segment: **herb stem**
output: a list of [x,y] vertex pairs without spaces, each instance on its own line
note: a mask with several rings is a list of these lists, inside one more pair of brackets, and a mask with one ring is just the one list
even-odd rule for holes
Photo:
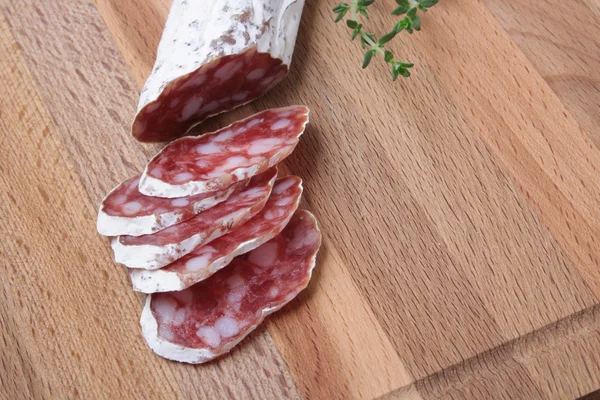
[[351,4],[350,5],[351,19],[355,21],[357,21],[358,0],[352,0]]
[[363,32],[361,32],[361,36],[364,40],[367,43],[374,49],[375,49],[382,54],[386,53],[385,52],[383,48],[376,43],[367,35]]
[[[366,43],[368,43],[372,48],[377,50],[379,53],[384,54],[385,52],[383,48],[381,47],[374,41],[363,31],[361,29],[360,35]],[[359,0],[352,0],[350,4],[350,8],[351,20],[358,21],[358,6]]]

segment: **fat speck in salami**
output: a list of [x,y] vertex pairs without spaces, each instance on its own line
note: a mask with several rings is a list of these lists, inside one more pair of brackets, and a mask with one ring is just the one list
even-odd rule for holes
[[155,270],[131,269],[130,275],[134,290],[146,293],[150,293],[182,290],[210,276],[230,263],[234,257],[248,252],[277,236],[287,224],[297,208],[302,192],[302,182],[300,178],[293,176],[289,176],[276,180],[270,197],[262,211],[247,222],[223,236],[195,249],[190,253],[163,268]]
[[152,71],[143,88],[132,128],[133,136],[143,142],[157,142],[170,140],[184,134],[192,127],[210,116],[226,111],[255,99],[268,91],[286,76],[291,61],[304,0],[174,0],[158,48],[156,61]]
[[296,146],[308,120],[308,109],[304,106],[292,106],[290,107],[266,110],[215,132],[198,137],[187,137],[176,140],[169,144],[150,161],[141,177],[139,187],[140,192],[148,196],[155,196],[169,198],[189,196],[209,191],[222,190],[235,182],[249,178],[278,163],[290,154]]
[[131,268],[156,269],[164,266],[189,253],[196,247],[211,241],[249,220],[263,208],[269,196],[278,170],[274,167],[252,178],[246,188],[230,197],[225,201],[183,222],[150,235],[137,236],[123,236],[115,237],[111,243],[115,256],[115,261]]
[[229,351],[262,322],[266,316],[278,310],[295,297],[309,282],[315,262],[321,239],[316,221],[310,212],[298,210],[287,226],[278,236],[247,254],[235,258],[230,265],[207,279],[179,292],[156,293],[148,296],[141,318],[142,331],[147,343],[158,355],[173,360],[190,363],[202,363],[213,359]]

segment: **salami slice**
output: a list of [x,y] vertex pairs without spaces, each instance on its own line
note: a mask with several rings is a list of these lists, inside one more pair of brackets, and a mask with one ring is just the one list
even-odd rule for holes
[[192,196],[170,199],[146,196],[140,193],[138,189],[140,175],[129,179],[119,185],[105,197],[100,206],[97,222],[97,229],[100,234],[107,236],[129,235],[136,236],[153,233],[179,223],[228,199],[232,194],[241,190],[247,185],[248,180],[238,182],[227,188],[214,192],[207,192]]
[[313,270],[321,239],[315,218],[308,211],[298,210],[285,229],[275,238],[243,256],[236,257],[228,267],[221,270],[208,279],[179,292],[156,293],[148,296],[141,318],[142,332],[149,346],[160,356],[177,361],[197,364],[211,360],[229,351],[263,321],[266,316],[281,308],[307,286]]
[[198,246],[208,243],[249,220],[263,208],[270,194],[277,173],[276,166],[262,174],[252,178],[245,189],[233,195],[226,201],[199,214],[188,220],[150,235],[137,236],[121,236],[113,238],[111,245],[115,254],[115,261],[131,268],[156,269],[164,266],[189,253]]
[[192,127],[208,117],[231,109],[260,97],[285,77],[291,61],[304,0],[174,0],[158,48],[156,61],[152,71],[143,88],[132,128],[133,136],[143,142],[157,142],[170,140],[184,134]]
[[230,263],[234,257],[248,252],[277,236],[287,224],[297,208],[301,197],[302,189],[302,182],[300,178],[293,176],[287,176],[276,181],[269,199],[261,212],[244,224],[225,235],[205,245],[198,247],[190,253],[161,269],[153,270],[134,269],[129,271],[134,290],[149,293],[182,290],[198,282],[207,278]]
[[281,161],[293,151],[308,121],[308,109],[302,105],[283,108],[266,110],[215,132],[198,137],[187,137],[176,140],[169,144],[150,161],[141,177],[139,189],[144,195],[171,198],[195,195],[203,192],[220,190],[237,181],[246,179],[265,170]]

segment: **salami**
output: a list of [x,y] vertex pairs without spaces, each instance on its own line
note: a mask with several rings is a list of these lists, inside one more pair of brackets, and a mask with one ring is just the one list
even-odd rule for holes
[[139,187],[140,192],[146,195],[170,198],[196,195],[203,192],[221,190],[238,181],[246,179],[265,170],[281,161],[293,151],[308,121],[308,109],[302,105],[267,110],[212,133],[197,137],[187,137],[176,140],[169,144],[150,161],[141,177]]
[[120,236],[113,238],[111,243],[115,256],[115,261],[125,265],[130,268],[157,269],[162,267],[189,253],[198,246],[208,243],[249,220],[263,208],[270,194],[277,173],[276,166],[261,174],[252,178],[245,189],[233,195],[224,202],[201,213],[188,220],[150,235],[137,236]]
[[277,236],[287,224],[297,208],[302,192],[302,182],[300,178],[293,176],[287,176],[276,181],[269,199],[261,212],[244,224],[225,235],[205,245],[196,248],[192,252],[161,269],[153,270],[134,269],[130,271],[130,275],[134,290],[149,293],[182,290],[210,276],[230,263],[234,257],[248,252]]
[[157,52],[157,57],[152,71],[143,88],[132,128],[133,136],[143,142],[156,142],[167,141],[184,134],[192,127],[208,117],[231,109],[260,97],[285,77],[291,61],[304,0],[174,0],[171,7]]
[[214,192],[207,192],[192,196],[170,199],[146,196],[140,193],[138,189],[140,176],[136,176],[125,181],[110,192],[101,203],[97,221],[97,229],[100,234],[107,236],[129,235],[136,236],[153,233],[179,223],[228,199],[233,193],[238,192],[244,188],[248,181],[241,181],[227,188]]
[[142,332],[149,346],[160,356],[177,361],[197,364],[209,361],[229,351],[263,321],[266,316],[281,308],[307,286],[313,270],[321,239],[315,218],[307,211],[299,210],[294,215],[288,225],[278,236],[249,253],[235,258],[230,265],[206,280],[198,283],[185,290],[176,292],[156,293],[148,296],[141,317]]

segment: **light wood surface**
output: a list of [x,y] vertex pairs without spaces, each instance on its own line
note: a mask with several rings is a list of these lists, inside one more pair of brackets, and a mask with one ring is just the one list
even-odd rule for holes
[[[600,15],[596,0],[557,1],[444,0],[423,17],[423,32],[393,42],[393,50],[416,63],[411,79],[392,83],[380,59],[366,70],[360,70],[361,51],[342,26],[332,23],[331,2],[307,0],[290,76],[267,95],[254,103],[208,121],[199,130],[207,131],[269,107],[302,103],[312,108],[311,122],[296,151],[282,168],[305,179],[304,205],[318,216],[325,240],[310,287],[227,356],[204,366],[181,365],[155,356],[142,340],[138,321],[143,298],[132,291],[124,269],[114,263],[108,241],[94,232],[97,204],[109,189],[140,170],[160,145],[140,145],[128,133],[139,91],[150,70],[170,0],[110,0],[0,0],[0,59],[0,152],[0,252],[0,398],[226,398],[393,399],[574,398],[600,388]],[[375,2],[370,25],[391,27],[392,19],[385,13],[395,2],[388,0]]]

